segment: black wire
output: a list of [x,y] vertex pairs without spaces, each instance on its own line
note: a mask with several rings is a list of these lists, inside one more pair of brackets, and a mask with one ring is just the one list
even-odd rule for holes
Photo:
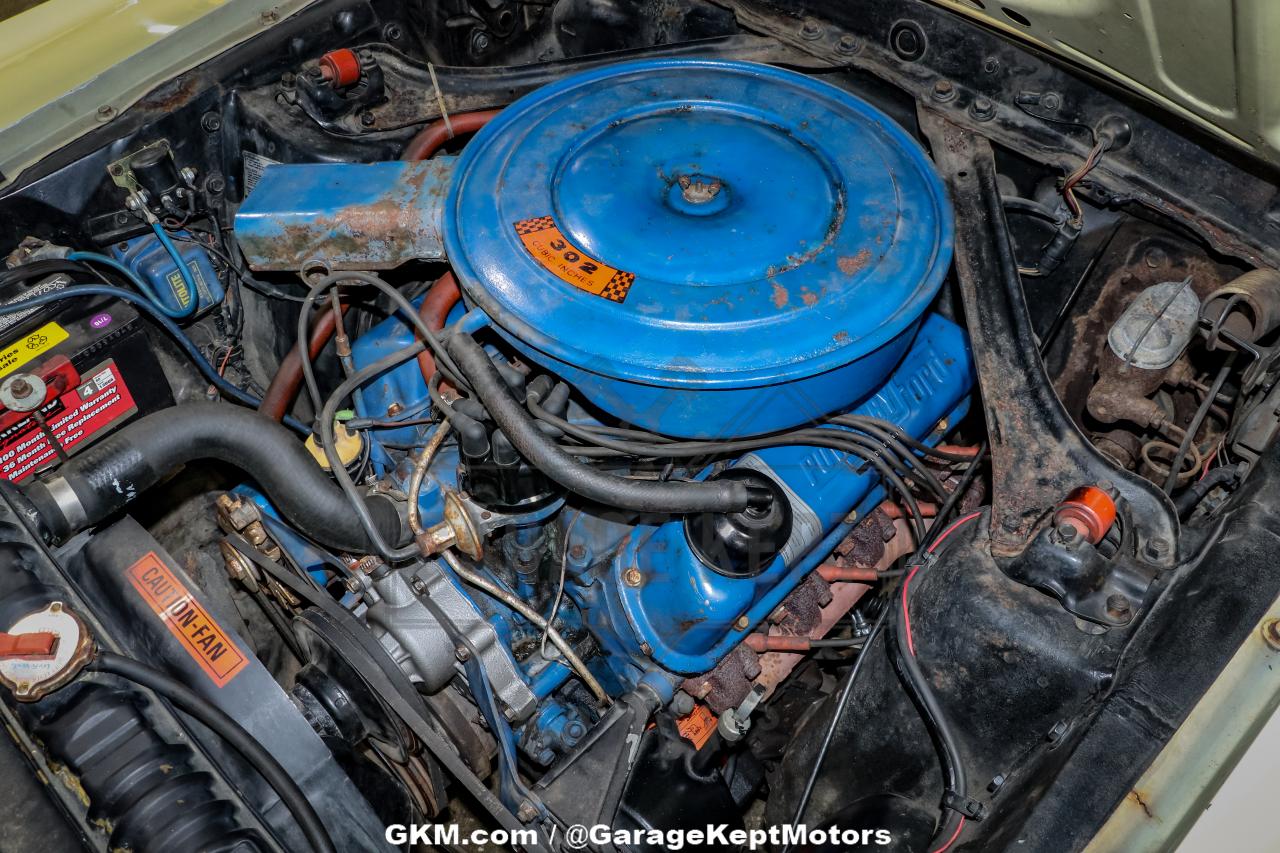
[[866,637],[855,637],[851,638],[832,638],[810,639],[808,643],[811,649],[832,648],[860,648],[864,646],[866,642]]
[[215,212],[210,209],[209,218],[216,231],[220,242],[223,248],[224,256],[236,276],[246,287],[266,297],[299,303],[303,302],[304,297],[285,291],[273,284],[257,280],[241,267],[238,261],[239,253],[232,247],[227,235],[227,230],[223,228]]
[[[200,373],[225,397],[247,407],[256,409],[260,404],[260,399],[220,376],[198,347],[176,323],[161,312],[146,298],[129,290],[108,285],[88,284],[73,284],[72,286],[0,305],[0,315],[9,314],[54,303],[64,299],[95,295],[112,297],[128,303],[148,316],[169,334],[189,358]],[[304,434],[308,432],[307,428],[292,417],[285,417],[285,425]]]
[[1108,250],[1112,241],[1126,220],[1122,216],[1117,221],[1100,247],[1095,251],[1066,298],[1058,309],[1049,327],[1041,338],[1041,342],[1038,348],[1042,357],[1046,354],[1059,332],[1072,308],[1100,259]]
[[[900,596],[895,596],[891,607],[895,612],[895,628],[894,635],[897,654],[895,658],[900,679],[922,712],[922,717],[937,748],[944,779],[945,791],[967,799],[967,776],[949,720],[907,643],[906,612]],[[944,796],[943,809],[945,816],[934,837],[946,841],[954,831],[961,814],[950,807]],[[930,844],[931,850],[937,845]]]
[[1039,120],[1058,125],[1076,127],[1087,131],[1090,135],[1091,141],[1091,145],[1096,144],[1097,139],[1097,135],[1093,127],[1077,121],[1050,116],[1035,112],[1029,109],[1028,105],[1020,102],[1015,97],[1015,105],[1022,111],[1029,116]]
[[860,428],[862,424],[869,424],[887,431],[893,435],[900,441],[925,456],[949,462],[969,462],[973,458],[970,454],[944,451],[916,439],[904,431],[900,426],[889,421],[864,415],[847,414],[834,416],[826,420],[830,423]]
[[[871,630],[861,645],[862,649],[855,660],[833,711],[831,721],[825,733],[796,809],[792,822],[795,826],[801,824],[824,760],[829,750],[840,721],[846,709],[863,662],[886,623],[888,615],[893,608],[891,603],[886,603]],[[907,492],[904,502],[911,516],[919,549],[924,547],[925,535],[925,525],[917,505]],[[985,453],[985,444],[972,460],[958,487],[948,499],[952,506],[975,474]],[[854,646],[854,642],[832,641],[811,641],[811,649],[839,645]],[[788,841],[782,848],[782,853],[788,853],[791,845]],[[897,576],[902,572],[885,573],[886,578]],[[939,515],[945,510],[949,512],[945,503]]]
[[354,282],[373,286],[388,298],[405,317],[432,352],[439,369],[454,386],[464,390],[470,386],[461,379],[461,373],[436,333],[426,324],[409,301],[393,287],[379,277],[370,273],[358,271],[340,271],[320,278],[310,289],[299,314],[297,328],[297,347],[301,358],[304,380],[313,404],[313,408],[317,411],[321,408],[322,400],[312,361],[309,354],[310,326],[310,315],[318,297],[330,288],[343,282]]
[[376,552],[390,563],[417,555],[417,548],[413,544],[397,549],[386,542],[373,519],[364,500],[342,462],[336,449],[335,428],[335,415],[342,402],[357,389],[380,374],[414,357],[425,348],[423,342],[415,342],[356,371],[339,385],[325,402],[319,413],[317,434],[330,466],[330,473],[345,494]]
[[[90,273],[109,285],[115,286],[95,265],[60,259],[50,259],[30,262],[8,270],[0,270],[0,287],[29,280],[33,278],[42,278],[59,273],[76,274]],[[112,273],[116,271],[109,269]]]
[[[817,754],[796,808],[792,822],[793,825],[801,825],[820,771],[851,696],[867,655],[867,650],[871,648],[884,627],[890,608],[886,604],[866,638],[863,651],[859,653],[848,673]],[[787,840],[782,849],[782,853],[788,853],[791,841]]]
[[934,495],[940,498],[945,497],[946,491],[933,472],[919,463],[920,461],[891,430],[883,429],[876,421],[858,421],[859,425],[855,427],[875,439],[888,448],[900,459],[911,466],[913,478],[927,486]]
[[[921,711],[921,716],[937,748],[947,791],[967,800],[967,774],[948,717],[940,704],[909,645],[906,624],[910,593],[909,587],[902,596],[895,596],[890,606],[895,612],[895,643],[897,654],[894,659],[900,680]],[[944,523],[972,482],[987,451],[985,442],[948,499],[937,513],[927,542],[922,542],[907,564],[918,564],[917,575],[926,569],[921,557],[927,557],[941,533],[948,529]],[[933,840],[944,842],[951,838],[963,817],[945,798],[942,804],[944,818]]]
[[[731,455],[767,447],[788,446],[808,446],[825,447],[854,455],[871,465],[913,508],[913,517],[922,517],[915,502],[898,471],[913,477],[913,471],[890,449],[865,436],[839,429],[810,428],[752,439],[676,442],[652,445],[605,438],[547,412],[531,398],[527,403],[530,412],[537,418],[553,425],[570,435],[595,444],[613,453],[648,458],[694,458],[717,455]],[[946,493],[933,477],[924,482],[937,490],[939,499]],[[579,453],[578,448],[566,447],[566,452]],[[917,542],[925,530],[922,526],[918,531]],[[589,453],[581,455],[597,456]]]
[[984,441],[975,455],[944,503],[940,506],[936,514],[928,536],[918,547],[913,559],[918,559],[920,554],[945,530],[945,522],[958,505],[964,494],[972,483],[988,453],[988,444]]
[[1176,454],[1170,464],[1170,468],[1163,485],[1163,491],[1167,494],[1171,494],[1179,476],[1181,467],[1198,431],[1230,373],[1234,364],[1236,353],[1232,352],[1227,356],[1214,381],[1194,415],[1185,432]]
[[318,853],[336,853],[336,849],[317,813],[304,793],[291,776],[269,751],[227,714],[169,675],[131,658],[103,651],[89,665],[90,669],[118,676],[148,689],[169,701],[180,710],[196,720],[220,737],[254,767],[275,792],[297,822],[312,849]]

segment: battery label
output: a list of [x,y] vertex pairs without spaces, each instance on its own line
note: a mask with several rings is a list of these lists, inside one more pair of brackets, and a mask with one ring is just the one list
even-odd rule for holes
[[624,302],[635,279],[635,274],[616,269],[587,255],[568,241],[549,216],[520,220],[514,225],[517,236],[533,259],[558,278],[586,292],[619,303]]
[[[59,273],[46,278],[36,285],[26,290],[14,298],[4,303],[7,307],[57,290],[61,290],[72,283],[71,277],[65,274]],[[40,310],[39,306],[27,309],[0,315],[0,332],[18,324],[31,315]]]
[[[83,383],[46,404],[40,411],[48,430],[65,452],[71,450],[84,441],[137,411],[132,395],[124,382],[114,361],[109,360],[97,366]],[[11,482],[19,482],[58,457],[56,451],[34,417],[29,416],[0,432],[0,475]]]
[[248,658],[214,619],[154,552],[150,552],[126,569],[125,575],[145,602],[157,615],[186,651],[218,687],[222,687],[248,665]]
[[10,373],[46,351],[67,340],[69,336],[68,332],[56,323],[51,322],[33,331],[26,336],[0,351],[0,377]]

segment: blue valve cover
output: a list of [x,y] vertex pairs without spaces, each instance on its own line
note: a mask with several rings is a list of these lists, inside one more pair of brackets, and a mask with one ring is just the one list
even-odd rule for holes
[[[876,390],[905,351],[951,260],[952,218],[942,184],[917,142],[879,110],[843,91],[801,75],[753,63],[659,59],[608,66],[544,87],[507,108],[465,147],[446,208],[445,247],[469,303],[484,310],[509,342],[580,388],[586,397],[625,421],[670,434],[701,437],[750,434],[788,428],[854,404]],[[770,387],[788,383],[787,405],[770,405]]]

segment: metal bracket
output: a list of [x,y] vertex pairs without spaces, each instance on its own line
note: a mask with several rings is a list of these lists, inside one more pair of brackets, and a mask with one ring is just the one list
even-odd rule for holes
[[1087,484],[1105,485],[1115,492],[1125,538],[1116,562],[1132,554],[1156,569],[1173,566],[1179,530],[1176,512],[1167,497],[1149,482],[1113,465],[1090,443],[1066,413],[1044,371],[1007,230],[991,145],[986,139],[949,122],[932,111],[921,108],[919,121],[957,209],[968,212],[956,225],[955,269],[961,292],[990,435],[993,476],[993,504],[990,526],[992,553],[1001,559],[1022,556],[1036,528],[1049,518],[1054,506],[1075,487]]

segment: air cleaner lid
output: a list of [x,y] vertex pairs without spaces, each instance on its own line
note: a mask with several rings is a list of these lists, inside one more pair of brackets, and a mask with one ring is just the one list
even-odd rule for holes
[[813,375],[849,363],[906,331],[931,301],[950,262],[953,223],[943,187],[919,145],[888,117],[854,96],[801,75],[750,63],[660,59],[615,65],[565,79],[520,99],[480,132],[463,151],[447,207],[446,248],[468,299],[483,308],[508,334],[563,361],[603,375],[659,385],[745,387]]

